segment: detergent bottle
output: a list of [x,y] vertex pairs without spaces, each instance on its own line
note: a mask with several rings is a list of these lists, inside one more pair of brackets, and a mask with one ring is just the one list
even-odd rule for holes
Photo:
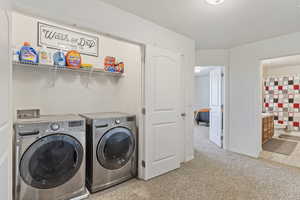
[[38,64],[38,55],[34,48],[32,48],[29,42],[24,42],[24,44],[20,51],[20,61],[21,63],[30,64]]
[[52,64],[51,61],[52,60],[51,56],[52,58],[51,54],[44,45],[43,45],[41,49],[39,51],[39,63],[42,64],[46,65],[50,65]]
[[66,59],[62,49],[60,49],[60,50],[55,53],[54,53],[53,57],[54,65],[60,67],[65,67],[66,65]]

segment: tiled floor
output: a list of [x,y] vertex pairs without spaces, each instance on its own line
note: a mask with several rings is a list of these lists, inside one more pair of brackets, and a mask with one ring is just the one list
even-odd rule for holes
[[181,168],[146,182],[134,179],[118,186],[91,196],[89,200],[300,200],[300,169],[294,168],[260,159],[254,159],[226,151],[218,148],[208,141],[208,131],[206,127],[200,127],[195,130],[195,158],[193,161],[183,164]]
[[[297,142],[298,144],[295,149],[293,153],[290,155],[289,156],[272,152],[264,151],[261,152],[260,157],[261,158],[272,161],[281,163],[287,165],[296,167],[300,167],[300,141],[291,140],[287,140],[290,141]],[[279,135],[284,134],[288,134],[298,136],[300,136],[300,132],[286,132],[282,130],[277,130],[276,129],[274,138],[278,138]],[[280,138],[278,139],[286,140],[288,139],[285,139]]]

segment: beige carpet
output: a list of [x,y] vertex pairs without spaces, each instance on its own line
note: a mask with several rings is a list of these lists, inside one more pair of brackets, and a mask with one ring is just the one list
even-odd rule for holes
[[291,168],[262,160],[253,159],[219,149],[210,143],[207,138],[207,127],[202,127],[197,129],[195,135],[196,152],[194,160],[183,165],[181,169],[172,172],[147,182],[136,180],[132,180],[126,183],[97,194],[90,197],[91,200],[300,200],[300,170],[295,168]]

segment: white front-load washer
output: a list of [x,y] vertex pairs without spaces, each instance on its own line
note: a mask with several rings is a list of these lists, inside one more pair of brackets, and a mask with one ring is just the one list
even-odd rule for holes
[[14,200],[68,200],[74,198],[84,198],[89,195],[85,187],[85,147],[86,143],[85,136],[85,119],[75,115],[62,115],[60,116],[43,116],[33,119],[20,119],[16,121],[14,125],[15,133],[15,167]]
[[123,182],[136,176],[137,174],[137,138],[136,117],[133,115],[122,113],[93,113],[80,115],[86,118],[87,128],[87,133],[86,137],[87,141],[87,161],[86,178],[87,188],[93,193],[107,188]]

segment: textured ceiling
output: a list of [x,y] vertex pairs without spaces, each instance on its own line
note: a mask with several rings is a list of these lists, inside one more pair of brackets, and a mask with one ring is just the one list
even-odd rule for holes
[[212,6],[206,3],[205,0],[102,0],[102,1],[132,13],[167,28],[187,36],[197,41],[197,49],[227,48],[264,39],[294,32],[300,31],[300,4],[300,0],[226,0],[222,5]]

